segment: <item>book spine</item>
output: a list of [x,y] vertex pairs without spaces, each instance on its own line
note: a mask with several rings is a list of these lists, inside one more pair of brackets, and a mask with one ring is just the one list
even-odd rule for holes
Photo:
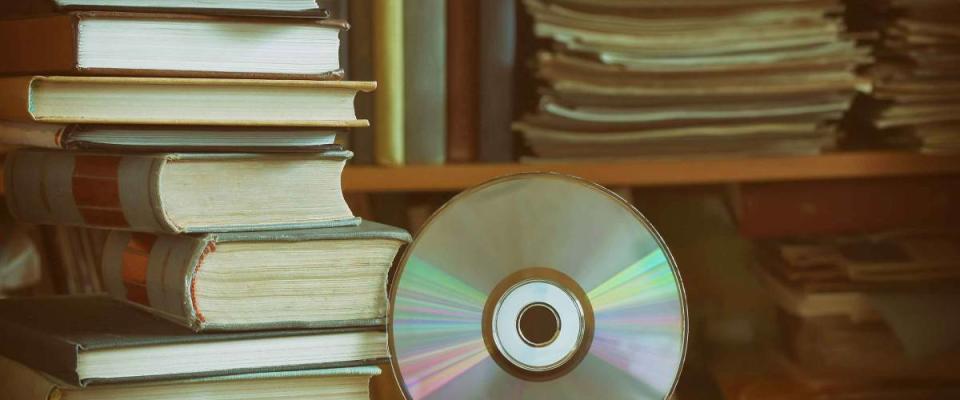
[[50,14],[57,10],[56,0],[19,0],[17,1],[0,1],[0,15],[4,15],[5,17],[22,16]]
[[[360,92],[371,92],[377,88],[376,82],[297,80],[237,79],[230,80],[152,77],[37,76],[25,78],[21,77],[6,81],[0,77],[0,90],[6,89],[3,84],[11,84],[10,97],[23,95],[24,101],[18,102],[3,98],[23,108],[12,120],[34,120],[51,123],[126,124],[140,125],[149,124],[175,125],[309,127],[344,128],[369,125],[368,121],[356,119],[352,105],[353,98]],[[239,117],[232,115],[243,110],[256,110],[284,99],[293,93],[305,99],[279,113],[269,112],[263,115],[248,113]],[[112,107],[139,105],[144,106],[156,106],[153,102],[160,98],[177,106],[153,108],[151,113],[117,113]],[[241,107],[213,108],[210,95],[222,95],[234,100],[245,99],[251,102]],[[67,101],[68,106],[43,95],[72,92],[92,93],[81,101]],[[350,106],[323,107],[323,111],[319,112],[315,101],[348,102]],[[164,85],[163,94],[147,89],[155,85]],[[5,117],[4,103],[0,101],[0,119],[11,120]],[[104,94],[119,90],[125,95],[121,98]],[[30,93],[43,99],[31,102],[29,98]],[[23,85],[26,80],[31,85]]]
[[0,63],[0,74],[6,75],[19,74],[68,74],[77,71],[77,19],[71,15],[47,15],[31,18],[0,20],[0,52],[3,56],[4,62]]
[[67,136],[67,132],[72,128],[68,125],[35,123],[25,122],[14,122],[0,121],[0,144],[15,146],[22,146],[55,149],[62,149],[66,147],[63,139]]
[[33,122],[35,119],[32,113],[31,106],[31,94],[34,81],[34,77],[12,77],[8,78],[0,78],[0,93],[4,93],[0,98],[0,120],[23,122]]
[[[349,5],[352,25],[348,33],[349,59],[349,79],[364,81],[375,81],[374,71],[372,9],[372,0],[351,0]],[[374,130],[371,126],[351,129],[350,148],[355,154],[352,162],[356,164],[374,164]],[[355,102],[358,118],[377,121],[374,111],[374,98],[379,95],[379,91],[367,96],[359,96]]]
[[169,319],[196,330],[200,329],[204,321],[195,303],[194,290],[196,286],[195,277],[205,257],[217,248],[210,237],[158,235],[148,233],[111,231],[104,245],[100,270],[103,286],[111,297],[131,302]]
[[478,75],[479,51],[478,47],[479,21],[479,0],[448,0],[447,6],[447,156],[449,161],[461,163],[475,161],[477,157],[478,135],[478,96],[479,84]]
[[953,226],[960,222],[960,209],[955,206],[960,200],[960,179],[949,177],[926,177],[922,178],[895,178],[849,181],[821,181],[745,184],[732,193],[731,201],[741,233],[748,238],[761,238],[874,232],[884,230],[914,228],[941,228]]
[[[78,345],[68,340],[12,322],[0,320],[0,352],[3,356],[33,369],[42,371],[62,381],[75,386],[82,386],[76,371],[77,365]],[[4,395],[10,394],[4,391]]]
[[483,0],[480,5],[480,59],[479,142],[479,156],[482,161],[493,162],[503,162],[514,161],[514,136],[511,127],[513,115],[513,77],[515,65],[516,31],[516,3],[512,0]]
[[160,157],[146,156],[126,156],[34,150],[12,152],[8,157],[5,169],[5,187],[10,212],[18,220],[29,223],[115,229],[151,232],[168,232],[175,233],[180,230],[165,217],[159,197],[159,173],[166,160]]
[[404,109],[405,163],[410,164],[443,164],[446,158],[446,62],[445,54],[446,46],[446,0],[421,0],[404,2]]
[[[342,21],[350,21],[353,19],[350,13],[349,0],[328,0],[330,4],[321,6],[322,1],[317,1],[316,4],[326,11],[330,17]],[[350,36],[348,32],[353,28],[351,24],[347,29],[343,29],[340,34],[340,45],[338,53],[338,57],[340,62],[340,69],[343,71],[350,71],[351,67],[349,61]]]
[[376,120],[373,124],[375,161],[380,165],[404,165],[404,142],[403,138],[404,120],[404,112],[403,95],[404,91],[403,38],[403,0],[373,0],[373,49],[374,75],[379,84],[378,90],[374,102]]

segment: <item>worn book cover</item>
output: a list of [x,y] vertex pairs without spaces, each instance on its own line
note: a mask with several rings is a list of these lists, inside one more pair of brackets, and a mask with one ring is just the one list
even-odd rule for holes
[[[385,334],[375,329],[291,330],[199,334],[131,305],[104,296],[60,296],[0,300],[0,355],[56,378],[68,384],[81,387],[91,383],[168,380],[172,378],[189,378],[259,372],[280,371],[374,364],[386,357]],[[297,342],[304,343],[316,342],[313,355],[296,357]],[[261,346],[271,346],[277,352],[269,356],[251,358],[249,353]],[[351,349],[346,352],[333,351],[331,345]],[[189,360],[192,348],[196,357],[209,357]]]
[[334,143],[337,131],[313,128],[293,128],[209,126],[120,125],[52,124],[45,123],[0,121],[0,144],[15,146],[34,147],[53,149],[116,152],[160,152],[177,151],[218,152],[320,152],[342,150],[341,146]]
[[329,18],[328,10],[321,8],[316,0],[288,0],[279,2],[258,0],[139,0],[16,0],[0,2],[0,13],[7,15],[34,15],[77,10],[156,12],[185,13],[211,15],[227,15]]
[[377,366],[365,366],[278,372],[249,373],[205,378],[179,379],[159,382],[93,385],[80,387],[63,382],[54,377],[4,357],[0,357],[0,386],[8,398],[19,400],[53,400],[83,398],[112,399],[117,398],[148,398],[156,400],[204,400],[213,397],[247,400],[279,395],[301,398],[322,399],[332,398],[356,400],[369,399],[368,381],[382,372]]
[[0,20],[0,53],[8,60],[0,65],[0,73],[7,75],[26,74],[104,75],[298,79],[326,80],[340,79],[344,76],[339,61],[339,34],[350,27],[345,21],[325,19],[309,19],[212,16],[192,14],[166,14],[96,11],[75,11],[65,13]]
[[344,200],[340,187],[340,175],[345,162],[352,154],[346,151],[289,154],[203,153],[122,154],[65,152],[56,150],[24,149],[7,155],[4,172],[8,207],[15,218],[23,222],[165,233],[269,230],[354,225],[358,222]]
[[61,76],[18,76],[0,78],[0,91],[6,95],[0,98],[0,119],[15,122],[37,122],[67,124],[135,124],[231,126],[317,127],[340,128],[369,126],[368,120],[357,119],[353,106],[354,98],[361,92],[371,92],[377,88],[376,82],[296,80],[141,77]]
[[[131,302],[194,330],[231,330],[293,328],[324,328],[348,326],[376,326],[383,325],[387,310],[386,288],[388,271],[400,246],[412,239],[405,230],[364,220],[359,226],[275,231],[223,233],[200,235],[159,235],[114,231],[109,234],[103,248],[99,269],[104,290],[115,298]],[[234,293],[248,291],[257,292],[256,298],[236,298],[232,294],[222,295],[224,291]],[[233,281],[221,274],[238,274],[246,278]],[[258,254],[265,255],[251,264],[245,261],[258,258]],[[300,282],[309,283],[310,289],[301,288]],[[271,271],[265,275],[257,271]],[[374,247],[383,249],[371,252]]]

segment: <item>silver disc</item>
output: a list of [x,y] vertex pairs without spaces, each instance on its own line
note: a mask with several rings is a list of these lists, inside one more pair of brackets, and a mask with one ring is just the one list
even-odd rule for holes
[[518,174],[498,179],[461,193],[434,214],[405,253],[391,294],[390,341],[393,366],[408,399],[664,399],[673,391],[684,359],[688,326],[682,284],[671,255],[652,226],[633,207],[608,190],[583,180],[561,174]]

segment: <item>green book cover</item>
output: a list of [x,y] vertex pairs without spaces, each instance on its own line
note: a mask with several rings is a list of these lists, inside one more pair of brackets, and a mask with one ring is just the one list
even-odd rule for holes
[[374,74],[379,86],[374,102],[374,111],[375,119],[372,124],[374,135],[374,157],[377,164],[398,166],[404,164],[404,142],[403,138],[404,120],[403,103],[404,83],[403,12],[405,0],[373,0],[373,52]]

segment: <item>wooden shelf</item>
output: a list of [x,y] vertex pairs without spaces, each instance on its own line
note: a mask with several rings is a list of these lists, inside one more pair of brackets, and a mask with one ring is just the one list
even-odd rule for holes
[[467,188],[499,176],[524,172],[549,171],[574,175],[608,186],[666,186],[752,182],[862,178],[955,174],[960,174],[960,156],[927,155],[905,152],[848,152],[816,156],[805,156],[696,160],[650,160],[522,164],[453,164],[434,166],[415,166],[393,167],[348,165],[343,174],[343,184],[345,192],[388,192],[455,191]]

